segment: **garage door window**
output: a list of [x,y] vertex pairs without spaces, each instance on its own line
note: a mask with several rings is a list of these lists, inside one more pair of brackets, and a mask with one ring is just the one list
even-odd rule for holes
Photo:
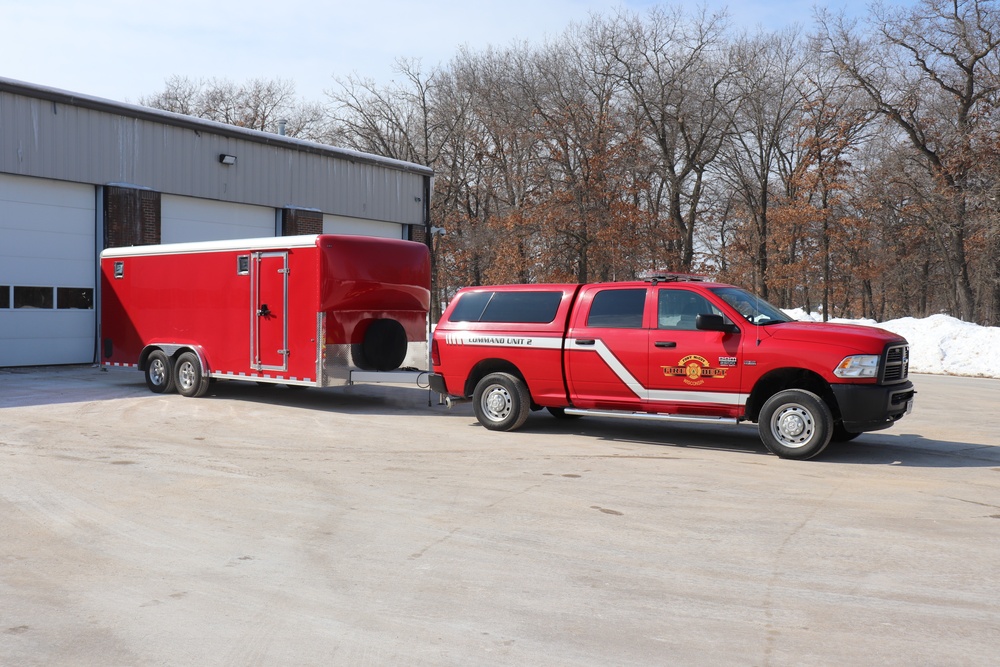
[[13,291],[14,293],[14,299],[13,304],[14,308],[43,309],[52,309],[54,304],[54,291],[52,287],[23,286],[15,286]]
[[67,288],[61,287],[57,289],[57,299],[56,301],[58,309],[80,309],[87,310],[93,308],[93,289],[89,288]]
[[22,286],[0,286],[0,309],[49,309],[72,310],[92,310],[94,306],[94,288]]

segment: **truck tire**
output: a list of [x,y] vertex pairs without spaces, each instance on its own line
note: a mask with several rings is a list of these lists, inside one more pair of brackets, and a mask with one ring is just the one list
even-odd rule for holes
[[175,385],[173,370],[169,357],[162,350],[156,350],[151,352],[146,362],[144,374],[147,387],[154,393],[168,393],[174,391]]
[[405,330],[398,321],[390,319],[376,319],[369,325],[364,335],[363,342],[353,346],[352,354],[355,364],[363,370],[376,371],[390,371],[399,368],[405,359],[407,351],[407,338]]
[[530,395],[526,386],[519,378],[507,373],[498,372],[487,375],[478,382],[474,391],[473,404],[475,414],[479,422],[489,430],[504,431],[514,430],[522,426],[530,413]]
[[791,389],[776,393],[767,400],[761,410],[758,423],[760,437],[769,451],[782,458],[802,460],[813,458],[822,452],[830,442],[833,430],[833,418],[830,409],[820,397],[809,391],[798,389]]
[[184,352],[178,359],[174,368],[174,380],[178,393],[186,397],[192,398],[202,396],[207,391],[209,384],[209,378],[203,375],[199,358],[192,352]]

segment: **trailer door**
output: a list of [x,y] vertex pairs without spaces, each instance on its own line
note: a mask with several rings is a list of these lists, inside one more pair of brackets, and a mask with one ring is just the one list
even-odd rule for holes
[[288,251],[253,252],[253,272],[252,283],[253,287],[252,312],[253,323],[251,333],[252,368],[259,370],[287,371],[288,343],[287,312],[288,288]]

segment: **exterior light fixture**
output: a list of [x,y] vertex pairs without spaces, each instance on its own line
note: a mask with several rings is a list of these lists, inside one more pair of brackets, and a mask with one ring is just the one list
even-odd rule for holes
[[230,166],[235,164],[237,160],[237,156],[226,154],[219,154],[219,162],[224,165]]

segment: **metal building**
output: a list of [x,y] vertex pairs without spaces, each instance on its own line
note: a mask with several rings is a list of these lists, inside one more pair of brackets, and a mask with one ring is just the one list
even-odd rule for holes
[[216,240],[311,233],[346,233],[427,241],[432,170],[423,166],[180,115],[0,78],[0,367],[93,362],[97,340],[98,256],[103,248],[143,244]]

